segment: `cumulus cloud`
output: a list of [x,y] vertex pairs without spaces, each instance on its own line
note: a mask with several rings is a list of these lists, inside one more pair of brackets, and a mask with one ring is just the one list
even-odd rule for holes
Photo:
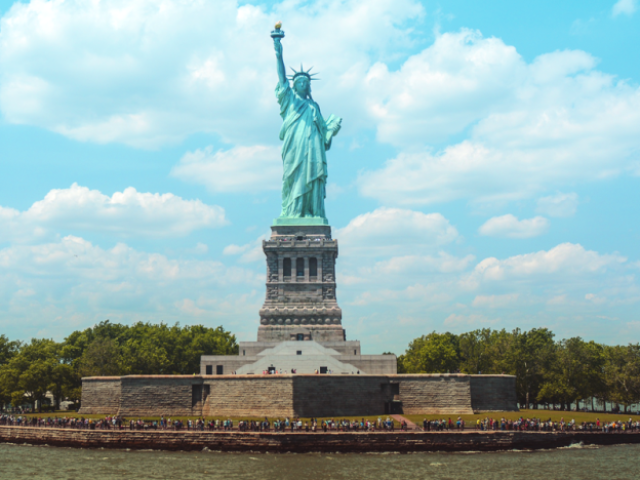
[[276,147],[258,145],[249,147],[235,147],[229,150],[221,150],[214,152],[211,147],[186,153],[172,170],[171,175],[186,181],[204,185],[212,192],[220,193],[235,192],[260,192],[266,190],[275,190],[280,188],[282,175],[282,163],[280,149]]
[[534,276],[544,276],[548,279],[553,276],[558,281],[563,281],[564,277],[588,274],[603,273],[608,268],[614,268],[626,262],[626,258],[618,254],[600,254],[594,251],[587,250],[579,244],[563,243],[547,251],[542,250],[538,252],[513,256],[503,260],[493,257],[482,260],[474,269],[473,275],[486,280],[524,279]]
[[461,258],[454,256],[445,252],[441,252],[436,256],[428,255],[422,256],[412,255],[396,257],[386,260],[378,262],[372,267],[365,267],[362,271],[370,278],[387,278],[388,275],[399,274],[405,276],[412,273],[419,274],[431,273],[435,272],[442,273],[447,273],[462,272],[468,268],[475,258],[472,254]]
[[235,256],[239,256],[239,263],[248,263],[260,261],[265,261],[265,255],[262,249],[262,242],[266,237],[264,234],[252,242],[242,245],[233,244],[226,246],[223,250],[223,255]]
[[614,5],[612,9],[612,16],[615,17],[621,14],[626,14],[624,15],[630,16],[634,14],[637,8],[636,0],[618,0]]
[[519,294],[515,293],[510,294],[494,295],[477,295],[474,299],[472,303],[472,307],[491,308],[503,308],[511,305],[518,300]]
[[[423,16],[423,6],[412,0],[383,0],[375,2],[331,0],[321,4],[277,3],[269,8],[228,0],[205,2],[197,0],[154,0],[94,2],[70,0],[64,1],[17,3],[2,18],[0,26],[0,70],[3,74],[0,90],[0,109],[8,122],[41,126],[81,141],[114,142],[149,148],[178,141],[195,132],[212,132],[230,143],[259,143],[277,138],[278,121],[276,100],[273,92],[277,78],[270,30],[277,19],[286,19],[285,60],[289,65],[312,64],[324,75],[314,88],[314,96],[321,101],[325,112],[332,107],[362,109],[361,81],[363,72],[376,60],[409,45],[411,28],[405,22]],[[328,84],[334,94],[325,95]],[[331,35],[327,35],[327,26],[331,26]]]
[[576,214],[578,203],[578,195],[575,193],[558,193],[556,194],[539,198],[537,202],[537,212],[553,217],[570,217]]
[[443,322],[444,326],[455,329],[458,331],[467,331],[471,329],[484,328],[495,325],[500,319],[492,319],[480,314],[472,314],[468,315],[460,314],[451,314]]
[[[346,325],[352,331],[364,336],[373,323],[385,334],[378,342],[382,349],[387,342],[394,342],[404,345],[406,340],[434,330],[460,332],[489,326],[493,328],[530,328],[547,326],[560,335],[574,335],[577,328],[590,338],[602,338],[603,321],[610,327],[609,341],[624,341],[616,329],[635,319],[635,308],[640,301],[640,286],[635,275],[637,267],[617,253],[602,253],[586,249],[582,245],[566,243],[549,249],[502,258],[466,259],[447,258],[445,253],[429,258],[395,258],[358,271],[358,281],[347,284],[339,277],[339,293],[343,308],[350,318],[359,319],[354,325]],[[441,268],[445,259],[454,264],[455,268]],[[415,269],[411,262],[419,264]]]
[[[402,147],[401,152],[379,169],[362,172],[358,180],[360,193],[383,202],[404,205],[420,205],[464,198],[479,201],[501,201],[528,198],[570,182],[593,181],[634,169],[640,142],[640,89],[595,69],[597,60],[583,51],[558,51],[541,55],[528,64],[513,48],[494,38],[484,38],[477,32],[464,30],[458,33],[446,33],[439,36],[433,45],[408,59],[399,70],[390,72],[381,64],[369,70],[371,112],[379,122],[378,139]],[[465,140],[439,149],[433,147],[433,143],[442,143],[468,129],[470,133]]]
[[[256,311],[248,311],[260,302],[261,296],[256,293],[264,279],[253,271],[238,267],[227,267],[218,261],[173,259],[165,255],[136,250],[121,242],[106,250],[78,236],[66,236],[59,241],[34,245],[14,245],[0,250],[0,325],[8,326],[23,318],[28,320],[27,330],[40,329],[47,331],[55,326],[64,327],[61,331],[68,333],[69,323],[73,318],[80,329],[105,318],[126,323],[136,320],[159,322],[187,321],[191,318],[181,306],[190,300],[207,310],[209,321],[232,323],[242,316],[247,322]],[[231,310],[224,306],[239,300],[233,289],[239,285],[243,286],[244,305],[238,305],[237,315],[225,316]],[[195,292],[206,291],[210,301],[204,303]],[[246,298],[251,292],[254,297]]]
[[486,221],[478,230],[481,235],[485,236],[515,238],[529,238],[541,235],[547,231],[549,227],[549,222],[546,218],[538,216],[533,218],[520,220],[511,214],[495,217]]
[[197,229],[219,227],[226,224],[224,209],[218,206],[207,205],[199,200],[186,200],[169,192],[164,194],[138,192],[135,188],[131,187],[110,196],[74,183],[69,189],[52,189],[43,199],[36,202],[27,210],[23,211],[0,207],[0,241],[17,240],[28,240],[62,230],[77,232],[85,231],[102,232],[124,237],[137,236],[169,237],[186,235]]
[[459,236],[457,231],[444,216],[438,213],[427,214],[412,210],[392,208],[380,208],[374,211],[360,215],[350,221],[346,227],[336,230],[335,237],[339,239],[341,246],[348,251],[350,255],[367,254],[383,254],[392,255],[410,250],[414,251],[427,248],[431,249],[454,242]]

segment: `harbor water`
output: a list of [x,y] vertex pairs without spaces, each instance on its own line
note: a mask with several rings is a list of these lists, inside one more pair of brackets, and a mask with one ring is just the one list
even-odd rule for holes
[[0,478],[10,480],[41,480],[164,479],[199,479],[296,480],[311,479],[354,480],[358,479],[413,480],[417,479],[450,480],[558,479],[567,480],[640,480],[640,445],[625,445],[601,447],[578,445],[561,449],[542,451],[513,451],[489,453],[343,454],[236,454],[207,451],[197,452],[136,451],[93,449],[78,449],[7,444],[0,444]]

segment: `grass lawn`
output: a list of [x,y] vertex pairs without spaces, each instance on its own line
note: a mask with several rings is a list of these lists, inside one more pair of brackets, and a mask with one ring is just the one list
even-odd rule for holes
[[420,426],[425,418],[429,420],[438,419],[446,419],[451,418],[454,423],[460,416],[465,422],[467,427],[475,424],[478,419],[491,418],[498,419],[503,418],[515,420],[521,417],[525,418],[538,418],[544,421],[550,420],[559,422],[563,417],[566,423],[574,419],[578,425],[584,422],[595,422],[598,417],[601,422],[618,421],[627,421],[631,417],[634,421],[640,420],[640,416],[635,414],[623,413],[618,414],[566,411],[540,410],[521,410],[518,412],[498,412],[484,413],[469,415],[406,415],[404,416]]

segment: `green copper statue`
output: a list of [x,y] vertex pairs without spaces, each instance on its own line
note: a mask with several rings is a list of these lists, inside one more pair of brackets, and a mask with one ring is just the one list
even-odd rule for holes
[[291,76],[293,89],[289,84],[283,60],[283,49],[281,41],[285,33],[279,29],[281,25],[279,21],[271,34],[275,48],[279,81],[275,91],[280,108],[280,114],[283,119],[283,124],[280,131],[280,138],[283,142],[282,152],[283,166],[282,207],[281,216],[273,223],[281,225],[328,225],[323,204],[326,194],[327,169],[326,152],[330,148],[332,139],[341,128],[341,119],[332,115],[326,120],[322,116],[319,106],[311,97],[310,81],[315,80],[309,70],[305,71],[302,67]]

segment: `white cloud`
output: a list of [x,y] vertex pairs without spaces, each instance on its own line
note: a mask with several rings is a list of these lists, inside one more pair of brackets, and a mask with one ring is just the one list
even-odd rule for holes
[[616,254],[600,254],[594,251],[587,250],[579,244],[563,243],[549,250],[515,256],[502,260],[493,257],[482,260],[474,269],[473,275],[484,280],[494,281],[512,279],[520,279],[538,276],[545,276],[547,283],[552,276],[554,281],[561,282],[565,280],[566,276],[579,276],[587,274],[600,274],[605,272],[607,268],[615,268],[626,262],[626,258]]
[[161,254],[138,251],[120,242],[111,249],[103,249],[80,237],[67,236],[57,242],[34,245],[15,245],[0,250],[0,264],[5,274],[12,272],[21,272],[43,278],[59,276],[61,280],[68,276],[73,276],[83,279],[132,282],[134,278],[142,278],[156,282],[170,282],[189,279],[204,279],[221,285],[233,283],[251,282],[256,278],[243,269],[225,267],[217,261],[173,260]]
[[0,207],[0,241],[33,239],[59,230],[77,232],[91,231],[108,233],[123,237],[142,236],[165,237],[186,235],[197,229],[219,227],[226,224],[224,209],[218,206],[207,205],[198,200],[186,200],[173,194],[143,193],[131,187],[110,196],[74,183],[69,189],[53,189],[41,200],[36,202],[27,210],[22,212]]
[[190,253],[198,255],[202,255],[208,253],[209,249],[207,245],[200,242],[198,242],[194,248],[188,249],[187,248],[187,253]]
[[462,314],[451,314],[444,320],[443,325],[449,328],[454,328],[460,331],[467,331],[472,329],[483,328],[495,325],[500,319],[490,319],[483,315],[477,314],[464,315]]
[[600,296],[592,293],[589,293],[585,295],[585,299],[596,304],[602,304],[606,302],[606,298]]
[[370,112],[379,120],[378,136],[381,141],[404,147],[408,144],[421,145],[441,140],[452,134],[460,132],[470,124],[490,114],[499,105],[504,107],[514,100],[513,93],[523,75],[521,60],[514,47],[505,45],[499,38],[482,39],[479,33],[466,30],[459,34],[440,34],[433,45],[406,60],[399,70],[391,72],[384,63],[377,63],[367,72],[366,83],[368,88]]
[[513,305],[519,298],[519,294],[515,293],[510,294],[494,295],[477,295],[474,299],[472,303],[472,307],[491,308],[493,309],[498,308],[502,308]]
[[[573,335],[578,328],[587,338],[602,338],[601,325],[609,325],[608,341],[622,341],[617,328],[619,323],[635,321],[635,311],[640,299],[640,286],[637,282],[635,266],[618,254],[605,254],[590,250],[576,244],[562,244],[550,249],[502,258],[486,258],[478,262],[458,260],[456,269],[442,269],[438,262],[445,254],[426,259],[398,257],[357,271],[358,281],[345,284],[340,277],[338,294],[347,318],[357,318],[355,325],[346,323],[348,330],[363,335],[374,325],[385,333],[379,344],[395,341],[404,345],[407,340],[433,330],[462,332],[477,328],[520,328],[549,327],[560,336]],[[412,268],[411,261],[418,263],[417,268]]]
[[[412,0],[382,0],[375,2],[329,0],[323,4],[277,3],[269,8],[225,0],[206,2],[198,0],[153,0],[94,2],[69,0],[63,1],[17,3],[3,16],[0,26],[0,71],[4,72],[0,88],[0,108],[7,122],[41,126],[81,141],[116,142],[151,148],[180,140],[195,132],[213,132],[229,143],[258,143],[276,140],[279,126],[278,109],[273,92],[277,77],[270,29],[278,18],[286,19],[285,60],[288,65],[315,65],[324,81],[314,83],[314,94],[328,114],[333,106],[345,111],[362,110],[361,78],[364,71],[376,60],[389,57],[410,44],[411,25],[406,21],[421,18],[424,8]],[[369,123],[366,114],[351,123]]]
[[411,251],[418,251],[426,248],[431,249],[454,242],[459,236],[457,231],[444,216],[438,213],[425,214],[421,212],[404,209],[390,208],[380,208],[374,211],[360,215],[350,221],[346,227],[336,230],[334,236],[339,239],[340,244],[350,255],[367,254],[384,254],[391,255]]
[[553,217],[570,217],[576,214],[578,202],[578,195],[575,193],[558,193],[551,196],[546,196],[538,199],[536,212]]
[[[439,36],[433,45],[408,59],[398,71],[390,72],[381,64],[369,70],[369,105],[379,124],[379,140],[400,146],[403,150],[380,169],[361,172],[358,180],[359,190],[364,195],[389,204],[420,205],[463,198],[486,202],[528,198],[569,183],[593,181],[634,169],[640,144],[640,88],[595,70],[596,59],[581,51],[557,51],[539,56],[527,64],[513,48],[494,38],[483,38],[478,32],[465,31],[458,33],[447,33]],[[438,150],[431,145],[445,143],[453,135],[469,130],[468,139]]]
[[494,217],[486,221],[478,230],[481,235],[495,237],[518,238],[529,238],[541,235],[547,231],[549,227],[549,223],[547,219],[539,216],[529,219],[518,220],[515,216],[508,214],[502,216]]
[[[138,320],[188,323],[192,321],[202,321],[194,310],[189,316],[183,307],[191,300],[207,311],[206,322],[224,322],[227,329],[237,322],[235,330],[244,330],[241,319],[248,324],[257,310],[250,310],[263,300],[258,292],[264,281],[256,272],[238,267],[226,267],[218,261],[173,259],[165,255],[140,251],[120,243],[108,249],[101,248],[80,237],[68,236],[56,242],[33,245],[15,245],[0,250],[0,324],[6,328],[16,322],[24,321],[23,332],[37,333],[33,329],[54,330],[56,337],[69,333],[69,323],[73,318],[80,329],[106,318],[127,323]],[[234,291],[239,285],[243,292],[244,302],[238,302],[237,315],[228,315],[230,309],[224,305],[240,300]],[[206,291],[209,300],[201,305],[202,301],[193,292]]]
[[234,193],[239,192],[259,192],[267,190],[276,190],[280,188],[282,175],[282,161],[279,147],[262,146],[258,145],[250,147],[235,147],[229,150],[213,152],[212,146],[202,150],[186,153],[172,170],[171,175],[183,180],[204,185],[212,192]]
[[371,268],[363,267],[363,274],[370,278],[389,278],[386,276],[395,274],[405,276],[412,273],[421,274],[437,272],[440,273],[449,273],[462,272],[468,268],[475,258],[472,254],[460,258],[441,251],[437,257],[429,255],[423,256],[411,255],[391,258],[391,259],[378,262]]
[[262,249],[262,242],[266,237],[264,234],[252,242],[241,246],[233,244],[226,246],[223,250],[224,255],[234,256],[239,255],[239,259],[240,263],[248,263],[260,261],[265,261],[265,255]]
[[630,16],[634,14],[637,8],[636,0],[618,0],[614,5],[612,9],[612,16],[615,17],[621,14],[624,14]]
[[[401,290],[383,289],[374,292],[370,291],[364,292],[355,298],[350,304],[353,305],[367,305],[371,304],[394,305],[411,303],[420,305],[429,304],[445,304],[453,301],[453,293],[447,289],[444,285],[434,284],[413,284]],[[407,304],[407,312],[410,308]]]

